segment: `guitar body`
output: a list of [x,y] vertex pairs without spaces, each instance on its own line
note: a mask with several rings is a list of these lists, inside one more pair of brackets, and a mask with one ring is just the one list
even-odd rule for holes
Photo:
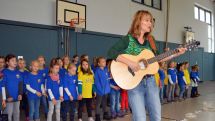
[[136,72],[132,72],[130,68],[125,64],[120,62],[112,61],[111,66],[111,72],[114,80],[117,84],[120,87],[127,90],[135,88],[142,80],[145,75],[150,74],[154,74],[158,72],[159,66],[158,62],[155,62],[151,64],[147,64],[147,62],[146,60],[151,58],[155,56],[153,52],[147,49],[144,49],[139,55],[135,56],[126,54],[122,54],[124,57],[135,62],[139,63],[141,67],[141,69],[140,70]]

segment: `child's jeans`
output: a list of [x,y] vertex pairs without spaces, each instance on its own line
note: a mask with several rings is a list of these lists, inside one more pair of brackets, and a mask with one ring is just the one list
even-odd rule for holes
[[165,98],[169,97],[167,95],[168,88],[168,85],[164,85],[163,93],[163,97]]
[[61,101],[60,100],[56,100],[56,102],[57,102],[55,106],[52,102],[53,101],[49,101],[49,109],[47,119],[47,121],[53,121],[52,118],[53,112],[55,107],[56,117],[56,121],[60,121],[60,113]]
[[108,94],[102,96],[98,95],[96,97],[96,114],[100,114],[101,110],[100,112],[100,105],[102,104],[103,113],[107,112],[106,108],[107,106],[107,100]]
[[40,100],[40,98],[36,99],[30,99],[28,100],[29,106],[29,119],[31,120],[35,120],[40,119],[39,114]]
[[117,91],[113,89],[111,89],[110,97],[111,107],[111,113],[114,113],[112,114],[116,113],[120,113],[120,91]]
[[175,85],[176,84],[169,84],[168,89],[168,101],[173,101],[174,99]]
[[191,92],[191,97],[193,97],[197,96],[197,87],[193,86],[195,87],[192,87]]
[[17,102],[7,102],[6,107],[6,112],[8,115],[8,121],[19,121],[20,119],[20,101],[15,101]]
[[164,86],[162,84],[162,87],[160,89],[160,95],[159,93],[160,96],[160,100],[162,104],[164,97]]
[[79,101],[78,114],[78,119],[82,119],[82,114],[84,105],[86,104],[88,115],[88,117],[92,117],[92,98],[83,98],[83,99]]
[[126,90],[122,90],[121,93],[121,110],[124,111],[129,109],[128,102],[128,94]]
[[45,114],[48,114],[49,108],[48,110],[47,97],[43,95],[42,94],[41,101],[41,102],[45,111]]
[[173,88],[175,88],[174,93],[174,97],[177,97],[178,95],[179,86],[178,83],[175,83],[175,87]]
[[187,85],[185,91],[184,96],[182,97],[187,98],[188,97],[189,85]]
[[182,99],[186,89],[186,85],[182,85],[178,86],[180,87],[179,99]]
[[62,102],[62,109],[63,113],[62,114],[62,119],[63,121],[67,121],[67,114],[69,111],[70,117],[70,121],[74,121],[75,111],[75,101],[72,101],[69,100]]

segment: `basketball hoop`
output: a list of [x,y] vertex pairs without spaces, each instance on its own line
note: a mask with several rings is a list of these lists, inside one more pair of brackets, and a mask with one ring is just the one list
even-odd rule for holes
[[75,18],[71,19],[70,23],[70,27],[75,28],[75,32],[80,32],[81,33],[83,28],[81,27],[84,23],[85,25],[86,20],[81,18]]

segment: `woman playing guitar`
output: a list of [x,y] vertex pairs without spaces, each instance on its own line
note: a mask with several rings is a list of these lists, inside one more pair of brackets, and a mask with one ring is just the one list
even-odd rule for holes
[[[156,54],[156,53],[153,49],[151,42],[147,39],[151,36],[150,34],[152,30],[153,26],[153,17],[150,12],[142,10],[138,11],[137,11],[135,15],[129,31],[127,35],[125,36],[119,41],[109,50],[108,54],[110,58],[114,59],[118,62],[121,62],[127,65],[128,65],[133,72],[136,72],[141,69],[140,65],[138,63],[131,60],[121,55],[121,54],[138,55],[142,50],[147,49],[151,50],[152,51]],[[159,89],[156,85],[155,78],[154,80],[154,75],[146,75],[143,79],[139,84],[139,85],[132,89],[128,91],[129,103],[132,110],[132,113],[133,121],[146,121],[146,108],[149,114],[150,121],[160,121],[161,119],[161,106],[159,96]],[[187,50],[184,48],[178,48],[178,53],[164,59],[160,61],[166,61],[171,59],[184,53]]]

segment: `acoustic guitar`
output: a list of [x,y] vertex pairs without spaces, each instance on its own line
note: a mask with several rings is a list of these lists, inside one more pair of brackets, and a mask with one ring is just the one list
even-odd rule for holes
[[[133,72],[129,66],[121,62],[116,62],[118,61],[113,60],[111,64],[111,73],[115,82],[117,83],[117,85],[123,89],[129,90],[135,88],[142,80],[146,75],[153,75],[157,73],[159,68],[159,66],[158,62],[163,59],[167,57],[171,56],[179,52],[179,50],[177,49],[171,50],[156,56],[154,54],[151,50],[145,49],[137,56],[126,54],[122,54],[122,56],[139,64],[141,69],[139,71],[135,72]],[[201,42],[194,40],[191,41],[179,47],[188,48],[186,49],[190,50],[199,46]]]

